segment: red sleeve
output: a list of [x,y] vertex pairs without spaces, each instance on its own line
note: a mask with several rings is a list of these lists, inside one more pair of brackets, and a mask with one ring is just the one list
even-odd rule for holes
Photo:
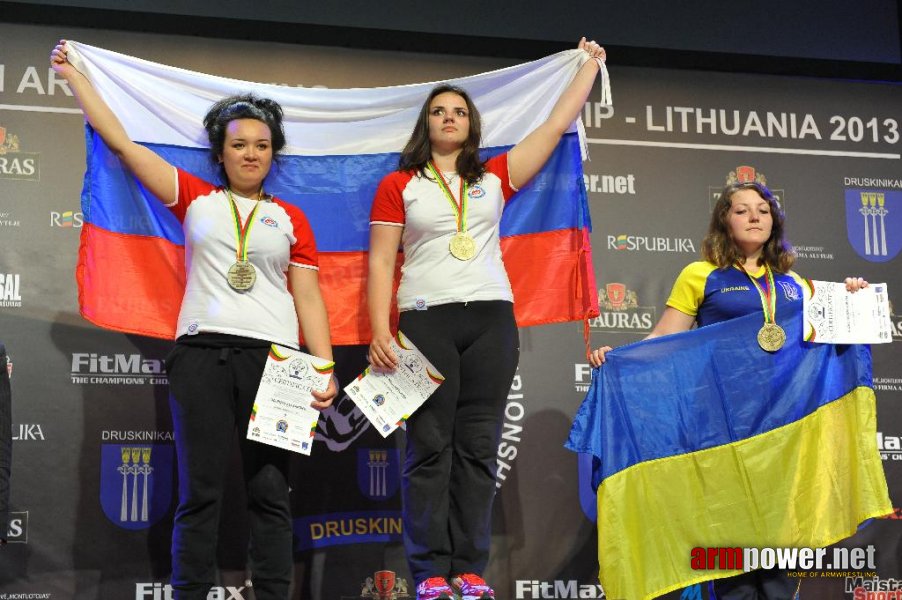
[[291,220],[295,242],[291,245],[289,262],[294,265],[318,268],[318,257],[315,239],[313,232],[306,217],[301,209],[275,197],[274,201],[285,210]]
[[183,222],[189,205],[197,198],[209,194],[219,188],[181,169],[176,168],[177,180],[177,198],[175,203],[167,206],[180,221]]
[[385,176],[380,183],[375,194],[370,216],[370,224],[377,223],[388,223],[405,224],[405,215],[403,197],[403,191],[413,175],[409,172],[395,171]]
[[485,164],[486,170],[500,179],[502,192],[505,203],[518,191],[511,186],[510,181],[508,162],[508,153],[506,152],[489,159]]

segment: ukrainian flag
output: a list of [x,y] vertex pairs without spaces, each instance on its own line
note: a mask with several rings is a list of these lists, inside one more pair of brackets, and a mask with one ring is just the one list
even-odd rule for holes
[[629,600],[651,598],[701,581],[734,575],[740,571],[692,571],[689,552],[695,547],[824,547],[852,535],[864,520],[893,512],[876,442],[876,414],[869,347],[814,344],[803,342],[801,312],[799,308],[782,315],[787,344],[774,354],[761,350],[755,340],[763,318],[757,314],[620,348],[608,354],[576,416],[567,448],[594,456],[593,484],[597,486],[600,580],[608,597]]

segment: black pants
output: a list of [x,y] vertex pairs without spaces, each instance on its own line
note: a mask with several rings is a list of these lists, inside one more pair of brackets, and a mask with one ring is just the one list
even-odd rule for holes
[[786,571],[777,569],[761,569],[728,578],[717,580],[711,582],[717,600],[792,600],[798,588],[799,580],[788,576]]
[[405,311],[400,315],[399,329],[414,343],[445,377],[444,384],[408,419],[406,457],[403,472],[403,521],[405,549],[415,585],[432,576],[450,576],[468,572],[481,574],[487,564],[491,538],[491,509],[496,487],[497,453],[505,404],[519,359],[519,339],[511,303],[502,301],[439,305],[424,311]]
[[12,425],[11,418],[11,392],[7,366],[8,359],[4,345],[0,342],[0,543],[5,543],[8,535],[10,486],[11,462],[12,443],[11,436]]
[[[205,339],[197,336],[177,345],[167,360],[179,477],[179,503],[175,517],[172,545],[173,572],[171,581],[176,600],[205,600],[216,575],[217,538],[225,474],[231,455],[230,447],[236,427],[240,441],[249,512],[250,536],[249,557],[255,596],[259,600],[288,599],[293,567],[291,516],[288,485],[289,455],[287,451],[246,439],[246,428],[269,349],[260,346],[261,342],[239,338],[223,341],[223,336],[208,336],[209,346],[199,346]],[[258,347],[240,346],[255,343]]]

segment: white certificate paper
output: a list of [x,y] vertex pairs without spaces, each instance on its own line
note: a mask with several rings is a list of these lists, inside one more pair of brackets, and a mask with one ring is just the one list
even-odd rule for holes
[[381,371],[368,367],[357,379],[343,389],[366,417],[381,434],[385,438],[405,422],[414,411],[422,405],[443,382],[444,378],[417,348],[399,331],[392,343],[392,349],[400,361],[395,371]]
[[885,283],[873,284],[854,293],[848,292],[843,283],[811,281],[812,295],[806,294],[804,300],[804,340],[811,342],[842,344],[865,344],[888,343],[892,341],[892,329],[887,288]]
[[334,369],[334,362],[288,348],[272,344],[257,393],[248,426],[247,439],[282,448],[305,455],[310,455],[317,422],[321,413],[310,405],[313,400],[312,390],[322,391],[327,388]]

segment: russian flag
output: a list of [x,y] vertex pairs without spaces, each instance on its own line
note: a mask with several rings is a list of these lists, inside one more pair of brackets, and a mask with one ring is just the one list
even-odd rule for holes
[[736,570],[693,570],[691,562],[693,548],[819,548],[853,535],[864,520],[893,513],[877,443],[876,412],[869,347],[804,343],[800,302],[779,320],[787,335],[785,347],[774,353],[764,352],[755,342],[762,320],[761,312],[684,333],[660,337],[608,352],[574,421],[567,447],[592,456],[597,497],[600,579],[609,598],[649,599],[695,583],[742,573]]
[[[69,60],[88,78],[122,122],[131,139],[151,148],[171,163],[206,180],[218,183],[216,170],[209,160],[203,117],[213,102],[232,94],[252,92],[278,101],[284,109],[287,146],[265,183],[266,191],[302,208],[312,225],[320,255],[320,281],[328,311],[334,345],[368,344],[369,329],[365,298],[370,205],[380,178],[397,167],[398,156],[411,131],[421,105],[434,83],[367,89],[309,89],[241,81],[174,68],[70,41]],[[77,271],[80,311],[85,318],[102,328],[172,339],[184,287],[184,236],[179,222],[134,179],[90,127],[86,126],[87,165],[82,196],[84,220]],[[578,120],[538,176],[509,202],[501,224],[501,247],[514,292],[517,323],[521,326],[576,320],[597,315],[597,301],[589,240],[590,220],[582,170],[584,133]],[[484,157],[505,151],[542,123],[582,62],[585,52],[572,50],[518,66],[451,81],[469,91],[483,116]]]

